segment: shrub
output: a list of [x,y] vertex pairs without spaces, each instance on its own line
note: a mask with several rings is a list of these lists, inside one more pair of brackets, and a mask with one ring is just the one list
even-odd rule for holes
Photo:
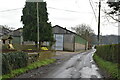
[[[27,66],[23,68],[13,70],[12,72],[11,70],[11,73],[3,75],[2,76],[2,80],[10,80],[8,79],[12,80],[10,78],[14,78],[14,77],[29,71],[30,70],[43,66],[45,66],[52,63],[56,61],[55,59],[46,59],[44,60],[35,62],[31,64],[30,64]],[[1,79],[1,75],[0,77]],[[16,80],[17,79],[15,79],[15,80]],[[13,79],[13,80],[14,80],[14,79]]]
[[27,66],[28,60],[28,54],[23,52],[11,52],[9,53],[2,53],[2,74],[10,73],[12,71],[10,70],[21,68]]

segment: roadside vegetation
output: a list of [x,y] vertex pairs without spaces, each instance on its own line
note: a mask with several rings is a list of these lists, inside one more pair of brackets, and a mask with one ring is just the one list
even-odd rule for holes
[[104,73],[107,73],[109,75],[108,78],[112,78],[116,80],[120,80],[120,73],[119,75],[120,70],[119,57],[118,53],[119,55],[118,51],[120,46],[120,44],[114,44],[112,45],[101,45],[96,47],[97,50],[94,56],[94,59],[100,68],[104,71],[106,72]]
[[26,72],[33,69],[43,66],[50,64],[56,61],[54,60],[56,59],[44,59],[46,60],[38,61],[33,63],[28,65],[28,66],[21,68],[13,70],[8,74],[6,74],[2,76],[2,80],[6,80],[8,78],[12,78],[16,76]]
[[48,50],[47,47],[40,47],[42,48],[41,50],[36,52],[35,48],[36,47],[31,45],[29,46],[30,45],[23,46],[23,49],[20,45],[19,50],[18,48],[14,46],[14,49],[10,50],[12,49],[8,49],[8,48],[5,44],[2,49],[3,49],[2,52],[3,50],[2,55],[2,76],[1,76],[3,80],[9,78],[14,78],[14,77],[24,73],[30,70],[43,66],[45,66],[52,63],[56,61],[57,60],[51,58],[55,56],[55,51],[51,50]]
[[120,79],[120,74],[117,72],[120,72],[120,69],[118,69],[118,64],[117,64],[104,60],[95,54],[94,57],[95,60],[99,67],[104,71],[105,71],[105,74],[106,72],[109,77],[110,78],[114,78],[116,80]]
[[107,61],[109,61],[115,63],[119,63],[120,59],[119,58],[119,54],[118,56],[119,52],[120,44],[114,44],[110,45],[101,45],[96,47],[97,50],[96,53],[98,56]]

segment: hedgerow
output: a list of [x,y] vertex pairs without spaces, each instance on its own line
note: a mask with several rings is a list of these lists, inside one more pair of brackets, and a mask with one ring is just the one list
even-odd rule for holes
[[97,55],[103,59],[114,63],[119,63],[120,59],[119,61],[119,57],[120,53],[119,55],[120,44],[113,44],[111,45],[101,45],[96,47],[97,51],[96,52]]
[[2,53],[2,74],[6,74],[9,73],[14,69],[22,68],[23,67],[27,66],[28,62],[28,54],[23,52],[12,52],[8,53]]

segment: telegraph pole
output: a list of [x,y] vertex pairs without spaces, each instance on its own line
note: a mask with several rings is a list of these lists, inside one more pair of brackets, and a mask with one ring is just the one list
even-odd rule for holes
[[99,8],[98,21],[98,46],[100,42],[100,16],[101,4],[101,0],[99,0]]
[[36,3],[37,16],[37,48],[39,51],[40,47],[39,43],[40,45],[39,40],[39,36],[40,38],[39,33],[40,33],[39,30],[39,22],[40,24],[39,17],[39,3],[41,2],[45,2],[42,0],[26,0],[26,2],[31,2]]
[[37,4],[37,45],[38,51],[40,47],[39,42],[39,8],[38,10],[39,6],[38,1]]

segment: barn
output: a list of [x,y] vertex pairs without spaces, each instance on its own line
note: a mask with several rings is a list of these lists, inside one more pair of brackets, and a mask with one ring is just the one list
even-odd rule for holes
[[88,47],[88,41],[84,39],[79,35],[69,30],[67,30],[67,29],[62,27],[58,25],[54,26],[52,28],[54,36],[55,42],[54,46],[53,44],[53,49],[57,50],[68,51],[75,51],[84,50],[88,48],[87,45]]

